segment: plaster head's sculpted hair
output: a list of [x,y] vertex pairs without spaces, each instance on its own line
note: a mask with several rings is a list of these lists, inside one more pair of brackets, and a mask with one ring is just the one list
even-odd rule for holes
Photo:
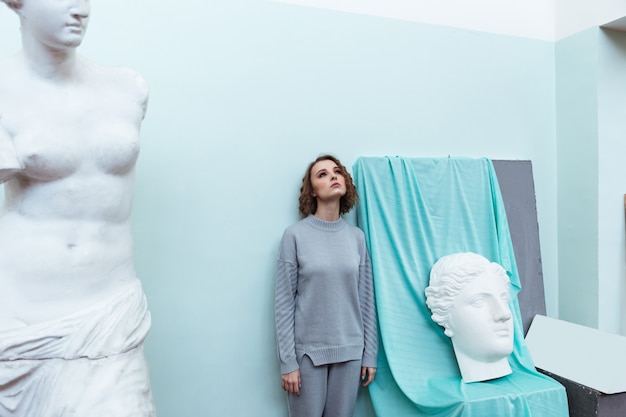
[[466,252],[448,255],[441,258],[432,267],[430,275],[430,284],[425,290],[427,304],[432,314],[431,319],[444,328],[444,333],[451,338],[457,359],[464,381],[471,382],[495,378],[511,373],[506,357],[513,351],[513,340],[512,315],[508,306],[510,280],[503,267],[475,253]]
[[450,311],[453,307],[456,296],[463,288],[467,284],[473,281],[479,275],[488,274],[501,279],[508,287],[510,280],[504,268],[500,265],[472,252],[452,254],[442,257],[433,265],[430,275],[430,283],[426,290],[427,304],[432,313],[431,319],[448,331]]
[[310,214],[315,214],[317,207],[317,200],[313,195],[313,190],[311,182],[311,170],[316,163],[325,160],[333,161],[341,170],[345,180],[346,189],[346,193],[340,200],[340,214],[344,214],[350,211],[358,202],[359,197],[355,186],[352,179],[345,166],[335,157],[331,155],[322,155],[308,165],[307,169],[303,178],[300,191],[299,204],[299,211],[302,216],[306,216]]

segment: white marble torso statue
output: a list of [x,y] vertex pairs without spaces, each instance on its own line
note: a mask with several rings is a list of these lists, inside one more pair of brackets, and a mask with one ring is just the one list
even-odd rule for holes
[[442,257],[432,266],[429,285],[426,289],[427,304],[431,311],[433,320],[444,328],[444,332],[451,340],[463,382],[478,382],[497,378],[510,374],[511,370],[507,357],[513,352],[513,327],[512,314],[508,305],[510,297],[510,280],[504,268],[475,253],[468,252],[452,254]]
[[0,63],[0,183],[4,183],[5,200],[0,212],[0,414],[4,417],[46,417],[71,415],[78,417],[146,417],[154,415],[148,372],[143,353],[143,342],[150,326],[150,317],[143,292],[135,273],[130,223],[134,167],[139,151],[139,132],[148,97],[147,85],[139,75],[128,69],[102,67],[76,53],[87,27],[90,9],[88,0],[1,0],[17,13],[21,21],[22,51]]

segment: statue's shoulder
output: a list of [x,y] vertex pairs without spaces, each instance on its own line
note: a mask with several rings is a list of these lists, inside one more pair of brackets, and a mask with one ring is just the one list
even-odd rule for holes
[[109,80],[120,88],[138,95],[138,96],[146,98],[149,94],[148,84],[142,75],[133,69],[126,67],[103,67],[106,76]]
[[128,91],[132,91],[136,99],[143,110],[144,116],[148,105],[149,91],[148,84],[142,75],[133,69],[124,67],[111,68],[118,73],[119,79],[119,85],[128,88]]
[[16,64],[17,58],[15,54],[14,56],[10,56],[2,59],[0,59],[0,71],[5,71],[10,67],[14,66]]
[[88,64],[93,68],[93,73],[98,79],[98,84],[112,91],[119,91],[126,95],[132,95],[145,109],[149,96],[149,89],[148,84],[142,75],[133,69],[127,67],[115,66],[104,66],[91,62]]
[[126,67],[114,67],[109,69],[116,74],[116,78],[120,86],[124,86],[130,89],[132,89],[138,94],[146,97],[149,93],[148,84],[142,75],[138,72],[130,68]]
[[11,86],[15,86],[17,82],[20,83],[19,77],[22,71],[20,67],[20,63],[16,56],[11,57],[0,60],[0,89],[7,88]]
[[130,68],[121,66],[107,66],[99,64],[85,57],[81,57],[84,68],[89,68],[88,73],[92,74],[97,79],[92,81],[108,88],[118,88],[134,94],[138,94],[144,96],[148,96],[148,86],[146,81],[140,73]]
[[17,158],[15,150],[12,143],[11,136],[3,124],[3,118],[6,111],[10,109],[10,104],[11,100],[6,100],[15,89],[15,83],[20,81],[16,76],[16,67],[12,59],[0,60],[0,185],[15,176],[14,175],[22,170],[21,164]]

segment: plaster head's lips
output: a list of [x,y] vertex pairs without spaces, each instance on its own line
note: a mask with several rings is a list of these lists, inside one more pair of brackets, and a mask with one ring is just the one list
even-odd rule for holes
[[498,327],[494,329],[494,332],[498,335],[503,336],[507,336],[510,334],[511,330],[507,327]]
[[79,21],[73,21],[75,22],[71,22],[67,24],[66,23],[66,27],[78,29],[82,30],[83,28],[83,24]]

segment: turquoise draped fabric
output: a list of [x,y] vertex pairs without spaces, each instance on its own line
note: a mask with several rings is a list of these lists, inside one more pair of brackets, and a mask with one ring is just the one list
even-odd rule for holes
[[[524,341],[522,324],[517,295],[521,288],[505,211],[495,172],[489,159],[447,158],[363,157],[358,159],[352,169],[361,199],[357,212],[358,223],[365,233],[371,255],[380,333],[379,367],[375,381],[369,389],[377,417],[423,416],[470,417],[568,417],[566,391],[559,383],[536,371]],[[509,358],[512,374],[495,380],[471,383],[462,381],[450,339],[444,335],[442,328],[432,321],[423,290],[428,286],[430,269],[439,257],[452,253],[466,251],[476,252],[503,266],[511,276],[511,298],[510,307],[514,317],[514,350]]]

